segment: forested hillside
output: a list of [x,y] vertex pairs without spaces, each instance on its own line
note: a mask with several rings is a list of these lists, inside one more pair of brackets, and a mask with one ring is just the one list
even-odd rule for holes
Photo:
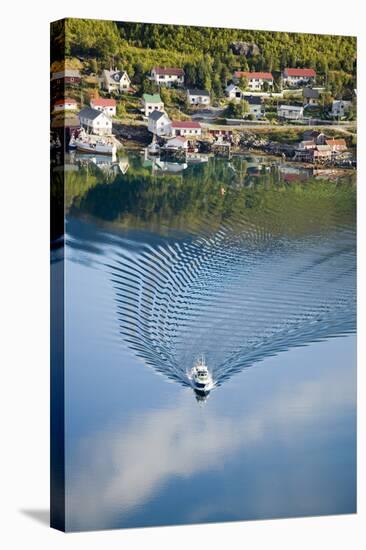
[[[215,94],[220,96],[227,81],[235,69],[272,71],[276,79],[283,67],[312,67],[318,72],[320,84],[326,84],[334,95],[340,95],[344,90],[350,92],[356,85],[356,38],[352,37],[228,29],[135,23],[126,23],[96,20],[68,19],[66,23],[65,50],[67,56],[81,56],[87,59],[95,59],[99,70],[102,66],[113,65],[126,69],[131,77],[140,83],[154,65],[183,67],[186,72],[186,81],[188,85],[204,86]],[[235,52],[234,44],[243,42],[255,45],[253,53],[246,55]]]

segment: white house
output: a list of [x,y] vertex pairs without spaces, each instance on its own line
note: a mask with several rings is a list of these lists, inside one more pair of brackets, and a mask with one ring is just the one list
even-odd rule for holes
[[164,104],[159,94],[143,94],[142,101],[142,110],[147,118],[152,112],[156,110],[159,111],[164,111]]
[[335,100],[332,102],[332,106],[331,115],[333,117],[341,118],[343,117],[349,112],[351,108],[352,102],[347,100]]
[[183,69],[179,68],[168,68],[154,67],[151,72],[150,80],[154,82],[158,85],[164,85],[169,87],[173,85],[182,86],[184,85],[184,73]]
[[303,101],[304,105],[318,105],[320,96],[319,90],[308,87],[303,88]]
[[185,149],[185,151],[188,147],[188,141],[186,137],[182,136],[176,136],[178,137],[173,137],[167,140],[165,147],[168,149]]
[[199,122],[193,121],[171,121],[171,136],[178,136],[197,137],[201,136],[202,132],[201,126]]
[[77,103],[75,99],[69,98],[63,98],[65,99],[60,99],[54,102],[54,112],[69,111],[76,110],[77,108]]
[[309,68],[285,68],[282,73],[282,80],[283,84],[290,87],[294,87],[301,86],[305,84],[308,84],[316,79],[316,70]]
[[102,111],[97,110],[90,107],[85,107],[79,112],[79,116],[80,124],[86,131],[99,135],[108,135],[112,134],[112,120]]
[[257,119],[261,117],[262,115],[262,98],[259,96],[243,96],[243,99],[248,102],[249,106],[249,113],[247,114],[251,115]]
[[189,89],[187,91],[187,99],[189,104],[192,105],[206,106],[210,105],[210,95],[208,91],[207,90]]
[[268,72],[255,72],[239,71],[234,72],[234,83],[238,83],[241,78],[244,78],[248,80],[248,89],[251,91],[261,91],[266,83],[270,89],[272,88],[274,82],[272,74]]
[[155,110],[150,113],[148,120],[148,130],[154,134],[159,136],[166,135],[170,134],[170,126],[171,122],[168,116],[162,111]]
[[117,92],[119,93],[128,91],[131,85],[131,81],[126,71],[110,70],[105,69],[102,73],[101,80],[101,87],[109,93],[113,92]]
[[283,118],[289,120],[299,120],[303,118],[303,110],[304,112],[303,106],[283,105],[282,105],[277,108],[277,113],[278,117]]
[[303,140],[297,145],[297,149],[301,151],[310,151],[316,148],[317,146],[315,140]]
[[92,109],[95,109],[104,112],[107,116],[111,117],[116,116],[116,100],[112,99],[102,98],[95,98],[90,101],[90,105]]
[[232,83],[233,84],[228,85],[225,90],[227,97],[231,100],[237,100],[239,101],[242,97],[242,90],[236,85]]

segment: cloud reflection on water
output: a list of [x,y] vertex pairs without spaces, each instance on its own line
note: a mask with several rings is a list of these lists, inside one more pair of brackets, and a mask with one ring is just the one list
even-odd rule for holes
[[[316,434],[326,438],[331,427],[339,421],[339,412],[353,411],[355,400],[354,379],[346,368],[338,367],[321,373],[316,379],[298,382],[289,395],[287,387],[277,389],[270,399],[251,403],[249,410],[231,416],[213,411],[207,407],[200,409],[192,405],[192,397],[189,391],[182,390],[177,406],[164,409],[149,410],[136,417],[123,429],[112,427],[80,442],[78,467],[74,468],[68,484],[67,514],[69,528],[73,530],[111,527],[118,516],[119,526],[128,525],[128,516],[135,512],[165,488],[172,480],[182,478],[194,480],[200,485],[200,474],[223,471],[227,462],[244,453],[244,457],[261,449],[264,453],[268,452],[267,445],[271,445],[273,434],[281,446],[294,450]],[[317,471],[304,472],[300,463],[293,480],[290,474],[287,480],[287,508],[294,513],[303,511],[304,515],[314,513],[314,496],[312,491],[306,496],[311,477],[316,478]],[[265,487],[266,500],[262,502],[259,489],[261,481],[259,477],[257,494],[251,494],[253,513],[265,518],[273,498],[284,498],[285,492],[276,496],[276,485]],[[206,509],[197,500],[197,516],[194,510],[187,510],[191,521],[210,520],[213,503]],[[302,493],[291,492],[291,483],[303,484]],[[317,496],[325,499],[324,513],[329,513],[329,501],[331,495],[321,495]],[[239,510],[230,519],[244,519]]]

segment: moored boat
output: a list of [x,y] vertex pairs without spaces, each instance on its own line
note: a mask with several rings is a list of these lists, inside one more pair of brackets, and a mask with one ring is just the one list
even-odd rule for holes
[[115,155],[117,151],[116,143],[113,143],[112,139],[98,136],[92,136],[81,131],[77,137],[73,136],[70,140],[69,144],[69,148],[76,149],[81,152],[88,153],[103,155]]

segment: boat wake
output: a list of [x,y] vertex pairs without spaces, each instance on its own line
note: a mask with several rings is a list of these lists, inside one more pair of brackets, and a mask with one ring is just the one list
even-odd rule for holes
[[138,248],[130,246],[121,250],[116,261],[108,264],[115,290],[120,331],[124,341],[131,350],[148,365],[167,377],[184,385],[193,385],[189,374],[198,356],[203,354],[209,366],[213,387],[217,387],[235,374],[271,356],[290,348],[355,331],[356,320],[355,257],[355,232],[342,225],[325,234],[300,237],[275,236],[263,229],[246,224],[239,230],[224,226],[214,234],[188,238],[184,241],[139,243]]

